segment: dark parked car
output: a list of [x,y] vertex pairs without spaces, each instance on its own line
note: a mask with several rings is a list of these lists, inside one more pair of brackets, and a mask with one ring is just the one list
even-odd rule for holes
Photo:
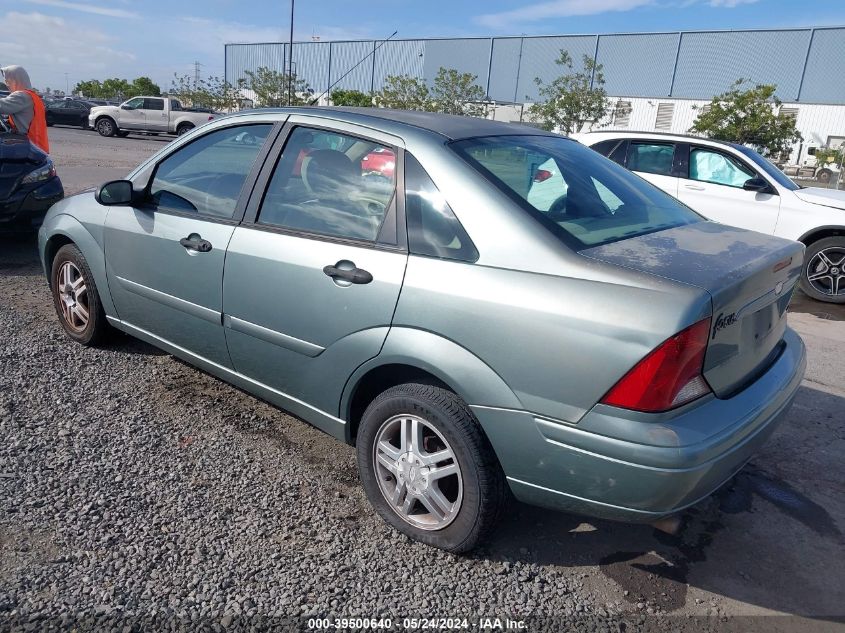
[[10,132],[4,123],[0,122],[0,231],[23,231],[32,230],[40,226],[48,209],[64,196],[63,186],[48,155],[32,144],[26,136]]
[[54,101],[46,104],[46,120],[48,126],[59,125],[68,125],[77,126],[87,130],[88,126],[88,118],[92,105],[90,102],[79,100],[68,100]]

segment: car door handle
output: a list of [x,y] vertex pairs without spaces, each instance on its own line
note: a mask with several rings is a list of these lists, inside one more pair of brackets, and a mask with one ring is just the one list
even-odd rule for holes
[[202,239],[200,235],[192,234],[190,236],[180,239],[179,244],[188,250],[196,251],[202,253],[206,253],[212,251],[212,245],[209,241]]
[[697,185],[686,184],[684,187],[689,190],[700,191],[704,191],[705,187]]
[[323,272],[328,276],[334,279],[346,281],[353,284],[367,284],[373,281],[373,275],[365,270],[356,267],[351,269],[343,269],[339,268],[335,265],[328,265],[323,268]]

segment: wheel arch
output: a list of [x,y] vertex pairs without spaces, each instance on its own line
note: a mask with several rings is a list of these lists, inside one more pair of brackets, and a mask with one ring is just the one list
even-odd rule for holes
[[808,231],[796,240],[808,247],[815,242],[828,237],[841,236],[845,236],[845,226],[831,225],[816,227]]
[[107,281],[104,252],[100,243],[85,227],[80,221],[70,215],[62,213],[56,215],[48,216],[47,221],[42,225],[43,239],[39,239],[39,247],[42,264],[48,283],[51,283],[50,275],[54,258],[59,249],[66,244],[73,244],[78,248],[84,257],[94,277],[94,281],[104,310],[107,315],[118,316],[111,298]]
[[498,374],[481,359],[456,343],[430,332],[408,328],[393,328],[390,332],[381,353],[358,368],[348,380],[342,394],[339,409],[339,416],[346,421],[346,443],[354,444],[360,420],[366,408],[375,397],[390,387],[409,382],[420,382],[439,386],[454,392],[467,404],[516,409],[523,408],[517,396]]

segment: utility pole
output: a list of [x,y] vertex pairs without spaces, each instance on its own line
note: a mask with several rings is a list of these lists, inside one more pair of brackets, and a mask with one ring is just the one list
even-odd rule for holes
[[65,96],[68,96],[69,94],[69,87],[68,72],[64,73],[66,81],[66,87]]
[[198,61],[194,61],[194,80],[195,82],[194,87],[196,88],[200,81],[200,68],[202,64]]
[[290,34],[289,41],[288,75],[288,100],[287,105],[291,107],[293,100],[292,96],[293,94],[293,50],[294,28],[294,10],[295,0],[291,0]]

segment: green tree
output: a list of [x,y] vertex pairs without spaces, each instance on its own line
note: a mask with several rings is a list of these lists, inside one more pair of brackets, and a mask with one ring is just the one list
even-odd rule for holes
[[103,84],[98,80],[90,80],[86,81],[82,81],[77,83],[73,90],[74,93],[82,95],[89,98],[103,98]]
[[131,85],[126,79],[113,78],[102,81],[102,98],[111,98],[126,99],[134,96]]
[[336,106],[369,107],[373,107],[373,96],[363,92],[355,90],[336,89],[331,92],[331,103]]
[[213,98],[202,79],[198,81],[194,76],[190,75],[179,76],[175,73],[170,92],[173,96],[177,97],[181,103],[187,107],[212,107]]
[[391,75],[386,77],[382,88],[375,96],[375,102],[378,107],[406,110],[423,111],[433,111],[434,107],[429,88],[424,79],[419,78],[408,75]]
[[137,78],[132,82],[130,90],[133,95],[152,96],[161,96],[161,88],[148,77],[143,76]]
[[482,117],[486,116],[486,108],[483,103],[486,99],[484,89],[476,84],[477,76],[470,73],[461,73],[455,69],[448,69],[441,66],[434,81],[433,89],[430,94],[434,111],[450,114]]
[[587,55],[583,56],[582,69],[575,70],[572,58],[566,50],[561,50],[556,64],[564,69],[564,73],[547,84],[539,78],[535,78],[541,100],[528,108],[528,117],[530,121],[537,123],[544,129],[550,131],[557,130],[567,135],[580,131],[586,123],[599,121],[609,114],[610,105],[604,86],[603,66]]
[[726,93],[715,96],[707,108],[702,108],[690,131],[716,139],[753,146],[766,156],[775,156],[787,151],[796,143],[803,140],[801,134],[797,131],[794,117],[775,114],[775,109],[781,105],[781,100],[774,96],[776,85],[766,84],[757,84],[752,87],[745,79],[738,79]]
[[[254,92],[258,103],[265,107],[278,107],[288,105],[289,74],[275,71],[267,67],[260,67],[255,71],[245,71],[246,79],[244,87]],[[306,81],[297,77],[295,73],[292,77],[293,88],[291,98],[291,105],[306,105],[310,103],[309,87]]]

